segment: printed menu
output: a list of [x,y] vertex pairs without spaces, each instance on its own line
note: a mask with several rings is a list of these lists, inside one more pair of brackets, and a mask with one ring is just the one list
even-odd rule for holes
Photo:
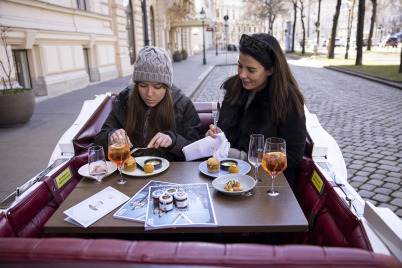
[[68,216],[65,220],[66,221],[79,226],[86,228],[128,200],[129,197],[110,186],[70,208],[63,212]]
[[[216,216],[214,210],[212,201],[210,196],[208,184],[204,183],[200,183],[198,184],[181,184],[161,186],[151,186],[149,189],[149,199],[146,211],[145,230],[149,230],[165,228],[188,227],[202,226],[207,227],[213,227],[217,226]],[[159,194],[159,198],[157,198],[156,192]]]
[[149,196],[149,189],[151,186],[157,189],[161,188],[159,186],[174,185],[171,183],[152,180],[148,183],[139,191],[126,203],[112,216],[115,218],[123,219],[127,220],[141,222],[145,222],[148,202]]

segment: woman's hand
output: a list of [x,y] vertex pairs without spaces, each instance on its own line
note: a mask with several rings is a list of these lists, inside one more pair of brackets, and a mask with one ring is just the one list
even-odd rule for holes
[[114,143],[116,143],[120,141],[120,139],[124,137],[125,134],[127,137],[130,148],[133,146],[129,138],[124,129],[118,129],[109,136],[110,140]]
[[149,143],[147,147],[150,148],[156,148],[163,147],[165,148],[170,146],[171,144],[172,146],[172,139],[168,134],[164,134],[160,132],[158,132],[152,139]]
[[215,134],[222,132],[218,127],[214,128],[216,127],[212,124],[209,125],[210,129],[206,132],[205,137],[211,136],[212,138],[216,138],[216,135]]

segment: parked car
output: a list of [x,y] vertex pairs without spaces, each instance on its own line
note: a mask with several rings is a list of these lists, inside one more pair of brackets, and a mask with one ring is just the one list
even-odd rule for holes
[[402,33],[397,33],[393,36],[397,37],[398,41],[398,43],[401,43],[402,41]]
[[341,45],[340,39],[336,38],[335,41],[335,47],[340,47]]
[[398,45],[398,41],[397,37],[393,36],[392,36],[388,38],[387,38],[384,44],[385,48],[387,46],[397,47]]
[[374,46],[379,46],[380,44],[380,40],[377,38],[372,38],[371,41],[371,45]]
[[228,47],[228,51],[237,51],[237,48],[235,44],[229,44]]

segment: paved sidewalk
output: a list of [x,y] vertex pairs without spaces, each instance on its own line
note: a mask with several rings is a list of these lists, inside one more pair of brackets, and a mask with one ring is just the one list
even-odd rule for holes
[[[0,202],[14,191],[19,186],[38,174],[47,167],[49,160],[54,148],[64,132],[73,124],[79,113],[85,100],[94,99],[95,95],[110,92],[118,93],[127,86],[132,75],[94,84],[78,90],[59,96],[51,98],[42,97],[37,99],[34,115],[26,124],[10,128],[0,128],[0,149],[2,156],[0,163]],[[206,52],[206,58],[207,64],[203,66],[203,54],[197,54],[181,62],[173,62],[174,80],[174,84],[178,86],[189,96],[196,90],[198,86],[212,69],[216,65],[231,63],[237,63],[237,59],[238,53],[232,52],[218,51],[218,57],[213,49]]]

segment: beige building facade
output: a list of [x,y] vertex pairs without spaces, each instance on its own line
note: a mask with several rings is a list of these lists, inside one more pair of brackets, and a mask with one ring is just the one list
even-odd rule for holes
[[[129,75],[133,72],[132,65],[139,50],[147,44],[163,47],[172,54],[176,50],[186,49],[191,56],[192,50],[190,28],[182,26],[186,21],[193,22],[193,28],[201,23],[192,17],[195,13],[193,0],[48,0],[44,1],[30,0],[0,0],[0,20],[1,26],[7,26],[10,30],[7,35],[7,39],[10,45],[7,49],[12,50],[14,70],[12,80],[16,80],[21,86],[32,88],[36,96],[46,96],[51,97],[79,89],[96,82],[106,81],[115,78]],[[4,47],[0,51],[0,59],[5,59],[5,52]],[[5,78],[4,72],[0,69],[0,77]]]

